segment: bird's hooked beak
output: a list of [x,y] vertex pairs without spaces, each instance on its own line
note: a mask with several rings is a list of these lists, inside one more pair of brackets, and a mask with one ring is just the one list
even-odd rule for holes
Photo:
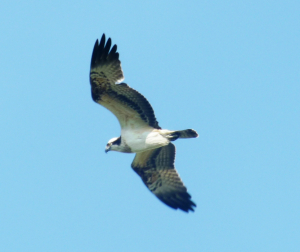
[[109,150],[110,152],[111,146],[111,145],[107,146],[106,145],[105,152],[106,154]]

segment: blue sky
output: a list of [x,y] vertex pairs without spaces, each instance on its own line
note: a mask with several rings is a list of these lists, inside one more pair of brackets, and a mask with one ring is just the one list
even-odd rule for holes
[[[299,1],[120,1],[2,1],[0,11],[1,50],[0,151],[0,251],[125,251],[298,251],[300,244],[300,216],[299,212],[300,176],[300,101],[300,30]],[[104,150],[107,140],[120,134],[118,122],[111,113],[92,101],[90,93],[89,78],[90,59],[94,43],[104,33],[118,46],[126,83],[143,94],[151,103],[161,126],[168,129],[194,128],[199,134],[199,138],[176,141],[176,168],[197,205],[196,212],[188,214],[173,210],[160,202],[151,194],[130,167],[134,154],[110,153],[105,155]]]

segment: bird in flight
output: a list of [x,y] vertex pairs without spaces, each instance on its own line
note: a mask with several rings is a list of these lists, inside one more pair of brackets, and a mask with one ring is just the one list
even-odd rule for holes
[[126,153],[136,153],[135,157],[131,165],[132,169],[139,175],[144,183],[155,196],[168,206],[175,209],[180,209],[186,212],[193,211],[196,205],[191,199],[191,197],[175,169],[174,163],[175,159],[175,145],[171,142],[181,138],[194,138],[199,136],[194,129],[178,130],[171,130],[163,129],[159,126],[151,106],[147,99],[141,94],[124,83],[120,83],[125,79],[123,73],[117,50],[117,45],[112,46],[110,37],[106,42],[105,34],[103,34],[100,42],[97,40],[94,46],[91,60],[90,79],[92,99],[97,103],[103,106],[113,113],[117,118],[121,127],[121,136],[110,139],[106,145],[105,152],[112,151],[116,151]]

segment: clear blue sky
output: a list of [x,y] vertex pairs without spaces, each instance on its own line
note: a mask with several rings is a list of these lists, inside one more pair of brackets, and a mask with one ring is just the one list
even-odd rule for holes
[[[1,90],[0,109],[0,251],[37,252],[126,251],[213,251],[263,251],[299,251],[300,243],[300,46],[300,1],[155,1],[30,1],[2,1],[0,9],[0,81]],[[107,140],[120,134],[118,122],[111,113],[92,101],[90,93],[89,75],[90,59],[94,43],[104,33],[117,43],[126,83],[146,96],[152,105],[161,126],[170,129],[195,128],[200,138],[176,141],[177,153],[176,168],[197,205],[196,212],[188,214],[173,210],[160,202],[147,189],[130,167],[134,154],[110,153],[105,155],[104,150]]]

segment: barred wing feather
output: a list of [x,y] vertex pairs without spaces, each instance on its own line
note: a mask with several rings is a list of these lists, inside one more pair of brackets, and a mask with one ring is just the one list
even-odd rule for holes
[[117,53],[117,47],[115,44],[111,49],[111,39],[109,38],[105,44],[105,35],[103,34],[100,42],[96,41],[92,55],[90,75],[91,91],[93,100],[111,111],[117,118],[122,128],[131,127],[140,128],[149,126],[158,129],[160,129],[152,107],[145,97],[135,90],[131,88],[125,83],[115,84],[124,80],[124,77],[119,58],[119,53]]
[[175,146],[171,143],[168,145],[160,148],[139,153],[137,153],[133,162],[131,166],[135,172],[139,175],[144,183],[149,189],[153,193],[164,203],[172,208],[176,209],[180,209],[187,212],[190,211],[194,211],[193,207],[196,207],[196,205],[192,200],[191,202],[191,197],[183,183],[180,178],[174,166],[175,156]]

